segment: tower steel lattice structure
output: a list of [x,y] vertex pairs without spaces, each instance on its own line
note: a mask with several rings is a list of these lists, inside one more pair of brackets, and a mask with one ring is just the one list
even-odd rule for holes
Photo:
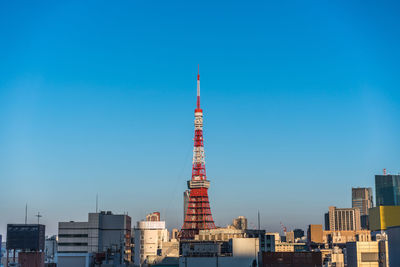
[[210,229],[216,229],[212,216],[208,196],[208,190],[210,183],[207,179],[206,175],[203,130],[203,112],[200,106],[200,75],[198,72],[197,79],[197,105],[195,111],[195,118],[194,122],[195,126],[193,157],[192,175],[191,179],[187,183],[190,191],[186,214],[183,226],[180,233],[180,239],[193,239],[195,235],[199,233],[199,230]]

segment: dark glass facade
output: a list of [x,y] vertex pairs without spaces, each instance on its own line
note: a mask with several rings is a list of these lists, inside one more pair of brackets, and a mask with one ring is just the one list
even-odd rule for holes
[[6,245],[7,249],[35,250],[37,251],[39,250],[44,251],[45,237],[45,225],[37,224],[7,224],[7,238]]
[[376,198],[376,206],[387,206],[400,205],[400,175],[375,175]]

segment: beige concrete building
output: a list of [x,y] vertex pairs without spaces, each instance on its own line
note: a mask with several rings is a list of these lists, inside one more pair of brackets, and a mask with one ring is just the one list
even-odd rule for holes
[[325,243],[344,244],[348,242],[365,241],[371,241],[371,231],[367,230],[349,231],[322,231],[322,225],[309,225],[308,231],[307,235],[308,243],[313,243],[320,244]]
[[362,241],[371,241],[371,232],[368,230],[360,230],[356,231],[323,231],[323,243],[327,243],[342,244],[349,242]]
[[171,241],[162,243],[162,249],[161,256],[166,257],[179,257],[179,241],[175,240],[171,240]]
[[307,239],[308,243],[314,243],[319,244],[323,243],[323,230],[322,225],[318,225],[310,224],[307,231]]
[[191,242],[182,244],[182,257],[179,258],[179,266],[184,267],[188,266],[193,267],[233,267],[254,266],[258,266],[258,254],[260,250],[258,238],[234,238],[229,241],[229,246],[232,250],[227,254],[221,254],[221,243],[217,242]]
[[240,230],[232,228],[216,228],[218,229],[205,230],[201,230],[200,229],[199,234],[195,235],[195,240],[202,241],[229,241],[229,239],[236,238],[241,238],[245,237],[245,232],[242,230]]
[[329,208],[329,212],[325,214],[325,230],[336,231],[354,231],[361,230],[360,211],[358,208],[337,208],[333,206]]
[[[240,230],[233,227],[227,227],[225,228],[221,228],[206,230],[201,230],[200,229],[199,234],[195,235],[194,241],[195,240],[200,241],[228,241],[233,238],[251,238],[260,236],[258,230]],[[262,236],[264,236],[265,232],[266,231],[261,230],[260,232],[262,232]]]
[[233,220],[232,226],[236,229],[241,230],[246,230],[247,228],[247,218],[243,216],[240,216],[234,219]]
[[340,247],[335,247],[332,249],[321,249],[321,250],[324,266],[331,266],[340,267],[344,267],[344,255],[342,249],[338,248]]
[[387,244],[387,241],[370,241],[368,242],[350,242],[346,244],[347,254],[347,267],[388,267],[388,254],[387,249],[383,250],[381,249],[387,247],[387,245],[381,247],[380,251],[380,243]]
[[171,240],[178,240],[179,230],[175,228],[173,228],[171,232]]
[[293,231],[289,231],[291,232],[286,232],[286,242],[290,243],[294,243],[295,241],[295,236]]
[[179,241],[175,240],[172,240],[168,242],[162,242],[161,251],[161,255],[151,255],[147,255],[145,261],[147,265],[154,265],[158,264],[162,265],[166,265],[168,266],[178,264],[179,258]]
[[274,252],[294,252],[294,245],[293,243],[281,242],[276,242]]

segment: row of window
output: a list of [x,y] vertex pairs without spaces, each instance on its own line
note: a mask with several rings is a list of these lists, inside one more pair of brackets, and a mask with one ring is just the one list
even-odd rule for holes
[[79,237],[88,237],[88,234],[59,234],[58,237],[63,238]]
[[88,243],[58,243],[58,246],[88,246]]

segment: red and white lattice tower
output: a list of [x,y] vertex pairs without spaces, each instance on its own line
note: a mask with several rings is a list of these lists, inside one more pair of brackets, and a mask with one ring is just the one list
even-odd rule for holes
[[180,236],[181,239],[193,239],[195,235],[199,233],[199,230],[210,229],[216,229],[212,216],[208,196],[208,190],[210,183],[206,178],[204,145],[203,140],[203,112],[200,106],[200,76],[198,72],[197,79],[197,105],[195,111],[195,130],[194,143],[193,156],[192,177],[190,181],[188,181],[188,187],[190,191],[186,214]]

